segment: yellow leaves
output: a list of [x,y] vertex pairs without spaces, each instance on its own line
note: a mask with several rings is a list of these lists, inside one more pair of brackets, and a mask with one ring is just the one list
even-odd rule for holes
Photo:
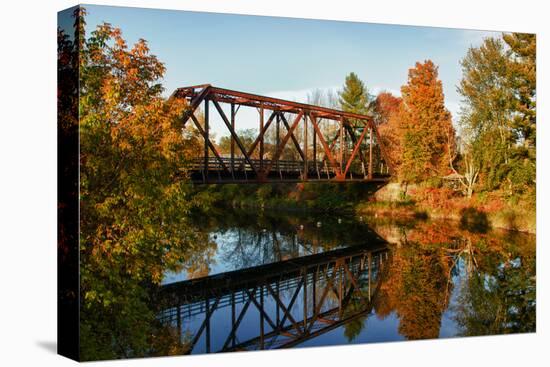
[[86,301],[93,301],[97,298],[97,294],[94,290],[86,292],[85,293],[84,297]]
[[149,49],[145,40],[140,38],[136,44],[134,46],[132,52],[133,54],[139,57],[144,57],[149,53]]

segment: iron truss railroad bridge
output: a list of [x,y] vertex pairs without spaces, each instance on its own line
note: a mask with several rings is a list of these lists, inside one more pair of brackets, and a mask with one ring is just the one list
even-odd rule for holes
[[[188,107],[182,117],[183,127],[191,120],[205,142],[202,156],[195,157],[183,168],[195,183],[217,183],[333,181],[341,182],[352,181],[386,181],[393,171],[384,146],[372,117],[323,107],[214,87],[209,84],[178,88],[170,97],[187,100]],[[258,133],[252,144],[245,145],[237,129],[240,108],[252,108],[258,111]],[[219,115],[229,133],[230,153],[222,155],[212,141],[211,126],[211,104]],[[274,135],[270,144],[266,144],[267,133]],[[197,115],[200,110],[202,117]]]

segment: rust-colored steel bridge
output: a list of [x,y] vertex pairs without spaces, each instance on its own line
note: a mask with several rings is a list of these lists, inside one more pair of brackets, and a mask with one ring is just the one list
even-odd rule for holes
[[[386,181],[393,172],[386,150],[380,139],[377,128],[371,116],[364,115],[307,104],[214,87],[208,84],[178,88],[171,97],[185,99],[189,106],[182,118],[183,126],[191,120],[205,142],[203,152],[183,168],[195,183],[318,181]],[[258,110],[258,133],[254,140],[247,144],[237,128],[237,114],[242,107],[251,108]],[[211,119],[211,103],[222,119],[229,133],[230,146],[227,153],[222,154],[214,142],[210,131]],[[227,112],[221,106],[230,108]]]
[[180,339],[188,348],[188,353],[202,353],[285,348],[294,346],[333,330],[369,316],[384,275],[389,252],[384,242],[368,244],[339,249],[327,252],[231,272],[165,285],[161,291],[163,310],[158,316],[160,321],[177,329]]

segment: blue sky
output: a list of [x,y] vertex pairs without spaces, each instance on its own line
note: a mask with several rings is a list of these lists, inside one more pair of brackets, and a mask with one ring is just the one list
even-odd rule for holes
[[[460,60],[471,45],[479,45],[484,37],[499,36],[499,32],[493,32],[427,27],[403,26],[350,22],[194,12],[87,5],[87,33],[104,21],[121,28],[128,43],[132,44],[140,38],[147,39],[152,53],[165,63],[167,69],[163,83],[167,95],[180,86],[208,83],[221,87],[305,102],[308,92],[315,89],[339,89],[349,71],[357,73],[373,94],[385,89],[398,95],[401,86],[406,83],[408,70],[415,62],[430,59],[439,66],[439,76],[443,83],[447,107],[456,121],[460,99],[455,89],[461,78]],[[258,119],[248,113],[241,127],[252,127]],[[219,136],[224,135],[221,121],[214,121],[213,128]]]

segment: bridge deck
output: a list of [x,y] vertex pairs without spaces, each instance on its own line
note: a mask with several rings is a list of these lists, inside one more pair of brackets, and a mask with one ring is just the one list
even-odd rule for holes
[[[206,170],[203,158],[197,158],[188,162],[182,169],[194,183],[255,183],[260,181],[265,183],[288,182],[322,182],[337,181],[338,172],[324,162],[309,160],[307,174],[304,176],[304,162],[288,160],[273,161],[268,159],[261,161],[257,159],[251,159],[251,164],[243,158],[222,158],[226,170],[217,159],[210,157],[208,161]],[[376,173],[370,176],[363,171],[359,164],[350,169],[346,182],[371,182],[382,183],[387,182],[390,178],[389,174]],[[251,165],[259,167],[269,166],[270,170],[264,172],[261,178]]]

